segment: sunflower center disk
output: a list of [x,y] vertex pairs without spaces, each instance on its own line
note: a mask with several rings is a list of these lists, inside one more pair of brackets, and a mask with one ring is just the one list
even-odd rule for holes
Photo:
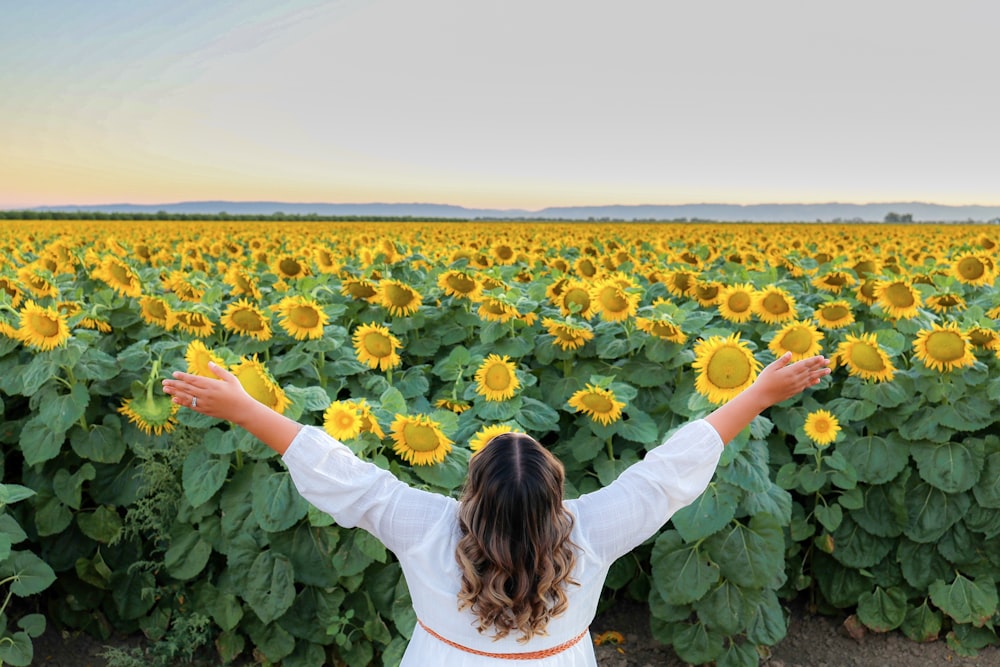
[[602,395],[593,393],[589,393],[581,398],[581,401],[586,408],[596,414],[606,414],[611,412],[614,407],[611,401],[606,397]]
[[378,333],[369,333],[364,339],[364,346],[367,352],[374,357],[381,358],[388,357],[392,352],[390,342],[388,338]]
[[47,338],[57,335],[59,330],[58,321],[41,314],[36,314],[30,319],[31,325],[31,329],[38,334]]
[[950,332],[935,332],[929,336],[926,343],[927,354],[934,359],[941,362],[950,362],[964,357],[965,353],[965,344],[960,335]]
[[985,268],[981,262],[974,258],[967,258],[958,263],[958,272],[965,278],[969,280],[976,280],[982,277],[985,272]]
[[289,319],[301,328],[312,328],[317,326],[319,322],[318,312],[315,309],[307,307],[294,307],[289,312]]
[[751,373],[751,367],[744,353],[740,349],[730,347],[718,350],[711,358],[705,373],[713,385],[721,388],[730,389],[741,386],[747,382]]
[[406,445],[411,449],[421,452],[426,452],[435,450],[440,444],[438,437],[434,429],[428,426],[417,424],[409,424],[403,429]]
[[733,294],[728,301],[729,309],[737,313],[743,312],[750,308],[751,302],[750,295],[742,292]]
[[765,297],[762,303],[764,309],[770,313],[776,315],[784,314],[789,312],[789,308],[787,302],[779,295],[772,294]]
[[881,371],[885,368],[883,360],[878,350],[867,344],[856,344],[851,351],[851,360],[854,365],[861,369],[868,371],[877,372]]
[[813,338],[808,330],[804,328],[798,327],[787,332],[781,339],[781,347],[786,350],[800,354],[806,353],[810,348],[813,342]]
[[898,283],[889,286],[886,291],[887,300],[894,306],[899,307],[909,307],[915,304],[914,296],[911,291],[904,285]]
[[510,374],[506,367],[498,364],[488,369],[485,375],[485,385],[490,389],[494,391],[502,391],[508,389],[511,383]]

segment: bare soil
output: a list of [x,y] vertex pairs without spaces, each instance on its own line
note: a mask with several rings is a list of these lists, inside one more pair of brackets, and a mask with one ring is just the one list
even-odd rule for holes
[[[834,617],[811,614],[801,605],[793,603],[788,606],[790,617],[788,634],[782,642],[771,649],[771,655],[761,660],[761,667],[931,667],[940,665],[951,667],[1000,667],[1000,646],[992,646],[979,652],[977,657],[961,657],[950,649],[944,640],[928,643],[916,643],[897,632],[879,634],[867,633],[855,639],[846,629],[850,624],[847,617]],[[608,644],[596,647],[600,667],[690,667],[675,655],[671,649],[652,638],[649,626],[648,610],[644,605],[629,601],[620,601],[596,619],[591,628],[594,636],[610,630],[621,632],[625,641],[617,646]],[[110,667],[101,654],[109,646],[125,647],[139,645],[142,639],[134,637],[115,637],[104,641],[80,634],[61,633],[50,626],[46,633],[35,641],[35,664],[47,667]],[[199,661],[199,666],[216,664],[209,661]]]

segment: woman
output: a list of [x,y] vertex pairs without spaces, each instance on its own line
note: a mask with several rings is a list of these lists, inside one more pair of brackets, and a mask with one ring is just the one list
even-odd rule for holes
[[405,666],[485,667],[511,661],[531,661],[543,667],[597,666],[588,631],[609,568],[614,561],[654,534],[677,510],[695,500],[710,482],[724,446],[765,409],[818,383],[831,370],[821,355],[790,364],[790,353],[766,367],[748,389],[704,418],[688,423],[604,489],[563,502],[563,466],[543,447],[523,433],[498,435],[470,461],[468,481],[461,500],[411,488],[383,469],[361,460],[318,427],[302,425],[267,408],[246,394],[236,377],[216,365],[209,365],[219,380],[177,372],[162,384],[175,403],[241,426],[281,455],[301,495],[346,527],[359,526],[372,533],[396,554],[405,575],[418,621],[401,664]]

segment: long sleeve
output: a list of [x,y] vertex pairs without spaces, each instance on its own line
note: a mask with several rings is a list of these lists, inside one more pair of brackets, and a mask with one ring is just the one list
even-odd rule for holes
[[608,486],[566,503],[579,522],[584,538],[597,557],[607,562],[611,562],[652,536],[679,509],[691,503],[706,489],[716,470],[724,444],[715,429],[705,420],[696,420],[679,429],[664,443],[648,452],[643,460],[631,466]]
[[369,462],[360,460],[350,449],[317,427],[305,426],[298,433],[282,457],[300,494],[313,505],[332,516],[344,527],[360,527],[371,533],[396,554],[421,542],[427,534],[427,527],[454,512],[457,501],[441,495],[412,488],[387,471]]

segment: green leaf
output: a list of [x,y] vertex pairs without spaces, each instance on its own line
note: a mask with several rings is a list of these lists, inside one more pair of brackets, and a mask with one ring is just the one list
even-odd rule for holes
[[937,579],[943,580],[951,576],[953,569],[950,563],[944,559],[934,544],[930,543],[919,543],[903,538],[898,544],[896,559],[900,564],[902,573],[907,582],[917,590],[926,590],[931,583]]
[[52,354],[38,353],[32,359],[19,373],[23,383],[22,394],[27,397],[31,397],[36,393],[48,382],[54,378],[62,375],[58,362]]
[[90,481],[96,478],[96,472],[94,466],[88,462],[82,465],[75,473],[71,474],[66,469],[60,468],[53,477],[53,489],[57,497],[68,506],[76,510],[80,509],[82,498],[82,488],[85,481]]
[[901,631],[910,639],[915,642],[924,643],[935,641],[939,638],[942,627],[942,613],[930,607],[926,600],[920,606],[908,609],[903,622],[900,627]]
[[724,651],[716,660],[716,667],[755,667],[760,664],[760,655],[757,650],[757,647],[748,642],[739,643],[735,642],[729,642]]
[[646,413],[634,407],[629,407],[625,412],[622,420],[617,429],[619,434],[627,440],[650,446],[655,446],[659,444],[659,431],[658,424]]
[[859,597],[872,588],[872,581],[863,575],[856,569],[844,566],[830,556],[821,552],[817,552],[814,557],[813,572],[820,589],[825,600],[835,607],[840,608],[851,608],[855,606]]
[[551,431],[558,430],[559,420],[558,412],[545,403],[523,395],[520,409],[513,418],[528,432],[543,434]]
[[673,648],[681,659],[692,664],[702,664],[711,662],[723,653],[723,635],[712,631],[704,623],[684,623],[680,629],[674,635]]
[[858,618],[866,626],[876,632],[886,632],[898,628],[906,619],[907,605],[906,593],[902,589],[894,588],[884,589],[878,585],[874,590],[861,596],[858,602]]
[[777,519],[768,515],[752,516],[748,525],[732,524],[729,529],[718,532],[706,540],[706,545],[714,561],[718,563],[722,575],[736,584],[748,588],[778,587],[784,580],[784,535]]
[[233,630],[221,632],[215,642],[222,664],[228,664],[232,662],[244,651],[245,645],[245,639],[243,635]]
[[111,576],[112,598],[116,609],[123,620],[134,620],[143,617],[155,606],[157,593],[156,580],[152,573],[139,567],[128,567],[113,572]]
[[212,599],[209,606],[209,612],[216,623],[225,631],[234,630],[238,625],[244,614],[242,605],[235,595],[227,592],[223,592],[219,591]]
[[921,477],[936,488],[947,493],[955,493],[969,490],[979,479],[985,455],[982,440],[969,438],[959,442],[935,443],[913,443],[910,452],[917,465]]
[[280,663],[295,650],[295,639],[289,632],[278,624],[265,621],[262,618],[260,623],[251,622],[245,623],[245,627],[256,652],[262,655],[264,659],[264,664],[276,664]]
[[34,522],[38,533],[42,537],[59,534],[71,524],[73,516],[69,508],[53,495],[42,493],[36,497]]
[[27,667],[33,663],[34,648],[30,636],[25,632],[16,632],[12,634],[4,637],[0,643],[0,664],[7,665],[14,667]]
[[198,532],[188,525],[184,524],[177,524],[174,531],[181,534],[174,536],[164,556],[164,564],[168,573],[177,580],[191,580],[203,571],[212,553],[212,545],[204,540]]
[[726,464],[724,455],[723,461],[717,472],[717,476],[733,485],[751,493],[759,493],[767,490],[772,485],[770,481],[766,445],[760,441],[752,440],[742,447],[732,449],[732,458]]
[[45,632],[46,624],[46,619],[44,615],[39,613],[30,613],[18,619],[17,625],[27,633],[30,637],[35,638],[39,637]]
[[967,493],[948,494],[921,480],[911,479],[906,491],[905,502],[909,519],[904,533],[912,540],[918,542],[935,542],[956,522],[961,519],[972,503]]
[[50,425],[40,414],[36,414],[25,423],[22,429],[20,437],[20,445],[26,464],[33,466],[55,458],[59,453],[65,440],[65,431],[53,429]]
[[721,584],[715,588],[707,595],[694,603],[699,619],[706,625],[725,635],[734,635],[744,630],[752,612],[752,608],[757,602],[757,595],[748,595],[743,589],[729,581],[723,580]]
[[787,634],[787,623],[777,596],[773,590],[764,590],[761,595],[762,599],[751,608],[751,614],[747,626],[747,639],[754,644],[774,646],[779,643]]
[[990,622],[993,615],[997,613],[998,599],[996,583],[992,578],[969,580],[959,572],[950,584],[946,584],[940,579],[930,585],[929,592],[932,602],[957,623],[969,623],[976,627],[981,627]]
[[[11,545],[19,543],[28,538],[27,535],[18,522],[11,514],[4,512],[0,514],[0,536],[7,538],[7,546],[8,552]],[[4,559],[0,557],[0,562]]]
[[122,520],[115,509],[108,506],[102,505],[92,512],[81,512],[76,515],[77,522],[83,534],[100,543],[108,544],[114,541],[121,533],[123,526]]
[[691,504],[678,510],[671,518],[673,525],[685,541],[693,542],[708,536],[722,529],[734,518],[738,504],[739,492],[731,485],[712,482],[702,494]]
[[293,566],[297,582],[312,586],[333,587],[339,575],[330,564],[337,548],[340,536],[340,529],[334,527],[320,528],[314,527],[305,522],[300,522],[293,529],[272,535],[270,541],[272,550],[285,555]]
[[35,495],[35,491],[20,484],[4,483],[0,483],[0,509],[4,506],[16,503],[22,500],[26,499]]
[[841,506],[835,502],[829,505],[824,505],[818,504],[815,509],[815,515],[820,524],[830,532],[837,530],[841,523],[843,518],[843,514]]
[[20,597],[25,597],[37,594],[49,587],[55,580],[55,573],[47,563],[30,551],[12,551],[9,559],[0,563],[0,572],[4,578],[12,578],[9,588],[9,592]]
[[902,483],[894,482],[888,484],[872,485],[863,488],[864,504],[860,509],[851,512],[852,519],[868,532],[879,537],[898,537],[907,526],[907,512],[905,502],[905,478]]
[[184,461],[182,468],[182,481],[184,494],[193,507],[198,507],[212,498],[225,482],[229,469],[229,456],[219,457],[212,455],[205,447],[194,447],[188,454]]
[[890,552],[894,544],[893,540],[872,535],[853,520],[852,516],[848,514],[844,518],[839,528],[833,532],[834,548],[833,555],[838,561],[847,566],[857,568],[867,568],[876,565]]
[[77,363],[73,368],[73,374],[77,380],[88,381],[105,381],[113,379],[119,374],[120,370],[114,357],[93,346],[88,346]]
[[330,398],[322,387],[318,386],[298,387],[289,384],[285,389],[288,398],[298,405],[302,406],[303,410],[308,411],[323,411],[330,405]]
[[704,596],[720,578],[720,566],[708,559],[698,544],[685,544],[677,531],[668,530],[657,538],[651,556],[651,566],[654,585],[667,603],[674,605],[688,604]]
[[252,505],[253,513],[261,527],[267,532],[279,532],[287,529],[306,516],[308,505],[295,488],[290,473],[283,471],[279,472],[272,469],[266,461],[259,461],[254,467]]
[[61,394],[54,390],[48,393],[40,403],[39,415],[47,422],[53,431],[66,431],[77,422],[83,416],[90,401],[90,394],[86,386],[81,383],[75,383],[68,394]]
[[1000,509],[1000,451],[986,456],[983,468],[978,481],[973,488],[974,495],[978,504],[987,508]]
[[102,463],[118,463],[124,456],[127,446],[119,428],[104,424],[102,425],[93,425],[87,430],[80,428],[74,428],[70,433],[70,443],[73,450],[81,458]]
[[934,410],[934,418],[943,426],[960,431],[975,431],[985,428],[993,423],[993,413],[994,405],[984,397],[969,393],[962,396],[961,400],[937,406]]
[[868,484],[881,484],[892,481],[908,463],[909,447],[893,434],[887,434],[885,438],[873,435],[857,438],[849,438],[837,444],[837,449],[847,460],[856,471],[859,481]]
[[265,550],[256,557],[248,573],[247,584],[243,591],[243,596],[262,623],[270,624],[286,612],[292,604],[295,597],[294,570],[288,558],[271,550]]

